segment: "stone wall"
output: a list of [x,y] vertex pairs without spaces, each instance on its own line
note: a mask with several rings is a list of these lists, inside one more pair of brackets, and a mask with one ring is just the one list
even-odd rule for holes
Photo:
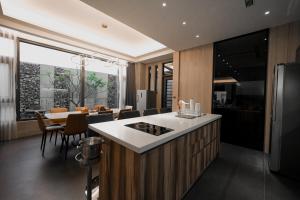
[[[54,89],[55,87],[54,94],[54,106],[58,107],[62,107],[69,108],[70,106],[70,100],[69,102],[70,97],[70,93],[67,86],[68,84],[66,79],[62,80],[60,80],[56,78],[54,81]],[[60,74],[65,73],[65,69],[57,67],[55,67],[54,74],[55,78],[56,77],[60,76]]]
[[[75,110],[75,105],[70,102],[71,94],[69,87],[69,78],[59,79],[58,77],[62,74],[71,72],[74,84],[78,84],[77,72],[72,69],[66,69],[59,67],[27,63],[20,63],[20,115],[21,119],[25,119],[34,118],[34,112],[24,111],[29,110],[43,110],[47,111],[56,106],[65,107],[71,110]],[[102,79],[106,84],[103,88],[99,88],[95,94],[85,98],[85,105],[88,105],[92,109],[95,104],[101,104],[111,108],[117,108],[118,106],[119,95],[118,90],[118,76],[100,73],[97,73],[97,77]],[[77,95],[76,91],[73,95],[73,99],[76,103],[79,98],[79,90]]]
[[107,88],[108,92],[107,99],[107,103],[109,108],[118,108],[119,105],[118,104],[119,97],[118,92],[118,77],[113,75],[108,75],[108,79]]
[[21,112],[28,109],[40,109],[40,65],[34,64],[24,63],[20,63],[20,110]]

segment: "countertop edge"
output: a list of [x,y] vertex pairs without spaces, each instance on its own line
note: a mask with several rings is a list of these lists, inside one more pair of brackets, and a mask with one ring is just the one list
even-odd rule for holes
[[174,139],[184,135],[192,131],[208,124],[212,122],[222,118],[222,116],[220,115],[214,114],[215,116],[211,119],[208,120],[204,122],[188,128],[173,135],[168,136],[170,137],[163,138],[159,141],[151,143],[142,147],[138,147],[113,136],[110,134],[104,132],[94,127],[93,124],[89,124],[88,127],[88,128],[109,139],[139,154],[143,154],[145,152],[157,147],[170,141]]

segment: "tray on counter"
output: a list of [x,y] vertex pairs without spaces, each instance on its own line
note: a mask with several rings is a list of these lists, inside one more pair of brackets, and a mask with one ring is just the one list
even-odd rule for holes
[[176,117],[188,119],[193,119],[199,117],[205,116],[207,114],[205,113],[201,113],[200,115],[194,114],[180,114],[176,115]]

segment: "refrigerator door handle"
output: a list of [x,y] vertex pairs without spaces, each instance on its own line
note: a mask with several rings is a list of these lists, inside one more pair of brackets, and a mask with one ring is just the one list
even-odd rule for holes
[[274,93],[273,96],[273,100],[274,98],[273,102],[272,121],[276,121],[276,111],[277,99],[277,95],[278,79],[278,73],[277,64],[274,69],[274,78],[273,93]]

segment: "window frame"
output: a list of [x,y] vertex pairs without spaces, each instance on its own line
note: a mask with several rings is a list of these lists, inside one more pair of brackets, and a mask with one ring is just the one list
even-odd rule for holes
[[[171,63],[173,63],[173,61],[170,61],[162,63],[162,85],[161,104],[163,108],[168,108],[167,106],[166,89],[166,84],[167,80],[173,80],[173,72],[172,70],[172,74],[170,74],[166,75],[164,71],[165,68],[168,68],[164,65]],[[173,102],[173,99],[172,100]],[[172,106],[171,107],[172,109]]]
[[[18,121],[22,121],[35,120],[35,118],[29,119],[21,119],[20,112],[20,62],[20,43],[25,43],[51,49],[54,50],[72,54],[79,56],[84,56],[90,58],[98,59],[102,61],[108,61],[108,59],[106,59],[96,56],[92,56],[88,54],[82,53],[75,51],[55,46],[30,40],[24,38],[18,37],[16,39],[16,78],[15,76],[16,82],[16,120]],[[85,67],[81,67],[80,71],[81,89],[80,94],[81,102],[81,106],[84,106],[85,100],[84,96],[85,78]]]

